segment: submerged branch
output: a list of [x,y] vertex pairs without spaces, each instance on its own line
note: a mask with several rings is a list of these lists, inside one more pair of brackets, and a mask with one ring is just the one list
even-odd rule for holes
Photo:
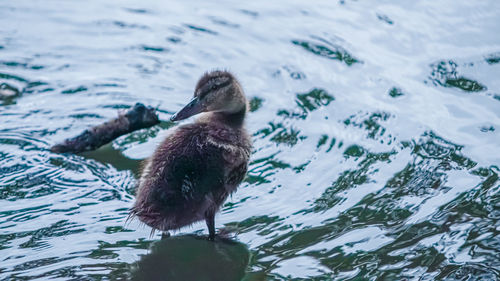
[[52,152],[61,153],[71,152],[72,153],[77,153],[94,150],[122,135],[144,128],[148,128],[160,123],[159,119],[154,108],[145,106],[141,103],[137,103],[129,110],[121,114],[116,118],[102,124],[86,130],[79,135],[73,138],[67,139],[62,143],[54,145],[51,149]]

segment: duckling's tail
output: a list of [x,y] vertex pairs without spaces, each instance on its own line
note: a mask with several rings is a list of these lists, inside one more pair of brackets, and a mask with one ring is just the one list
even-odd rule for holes
[[135,207],[132,207],[130,210],[128,215],[125,221],[124,225],[127,226],[131,221],[137,217],[137,211]]
[[[126,226],[134,219],[138,217],[140,211],[139,211],[134,207],[132,207],[129,212],[124,224]],[[150,240],[155,234],[157,230],[153,227],[152,226],[151,231],[149,237]],[[166,236],[164,232],[162,235],[162,240],[165,235],[165,237],[169,236],[168,232],[166,232],[167,234]],[[140,223],[146,225],[144,222],[140,221]]]

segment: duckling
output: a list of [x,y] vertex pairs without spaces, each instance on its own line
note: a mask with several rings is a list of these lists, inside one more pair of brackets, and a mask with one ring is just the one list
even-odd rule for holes
[[233,193],[246,175],[251,149],[251,140],[244,126],[244,121],[248,104],[240,84],[230,72],[217,70],[204,74],[197,83],[192,100],[183,108],[171,117],[171,121],[179,121],[200,113],[205,113],[193,123],[179,126],[160,144],[153,154],[145,163],[139,182],[135,202],[130,214],[149,226],[166,234],[171,230],[175,230],[199,221],[205,220],[209,233],[208,239],[213,240],[215,236],[215,215],[229,195]]

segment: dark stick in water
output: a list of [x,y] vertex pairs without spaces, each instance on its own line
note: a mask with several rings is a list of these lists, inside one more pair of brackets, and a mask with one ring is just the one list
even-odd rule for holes
[[77,153],[94,150],[122,135],[144,128],[148,128],[157,124],[160,123],[159,119],[154,108],[150,107],[147,107],[140,103],[136,103],[133,108],[121,114],[116,118],[105,123],[86,130],[79,135],[73,138],[67,139],[62,143],[54,145],[51,149],[52,152],[61,153],[71,152],[72,153]]

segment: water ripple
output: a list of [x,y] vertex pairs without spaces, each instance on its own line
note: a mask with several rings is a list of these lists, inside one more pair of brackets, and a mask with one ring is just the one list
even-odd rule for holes
[[[500,211],[500,159],[497,154],[500,129],[499,39],[498,2],[436,1],[401,2],[331,1],[312,4],[298,1],[210,5],[199,2],[108,2],[89,0],[83,6],[67,1],[45,1],[43,6],[26,1],[8,1],[0,4],[0,149],[0,280],[139,280],[170,277],[174,280],[373,280],[500,280]],[[178,125],[170,122],[126,135],[95,151],[76,155],[50,153],[50,146],[110,119],[139,101],[157,107],[161,119],[166,120],[192,93],[197,77],[212,68],[227,68],[237,75],[250,100],[250,111],[246,124],[255,141],[246,182],[227,201],[216,220],[218,228],[231,233],[232,240],[205,241],[202,235],[207,232],[203,222],[180,230],[163,242],[141,223],[126,220],[132,202],[141,160],[151,154],[170,128]]]

